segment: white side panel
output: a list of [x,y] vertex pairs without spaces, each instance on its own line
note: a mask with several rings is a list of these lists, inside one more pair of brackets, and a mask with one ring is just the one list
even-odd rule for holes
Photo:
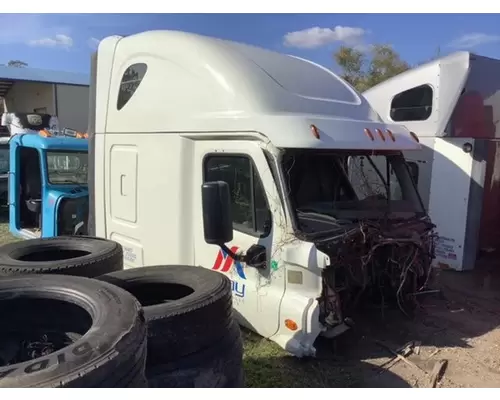
[[110,204],[111,217],[116,220],[127,222],[134,224],[137,222],[137,194],[138,152],[136,146],[126,145],[115,145],[110,150],[110,161],[111,165],[110,170],[110,181],[111,185],[110,190],[110,195],[111,199]]
[[430,195],[432,173],[433,169],[433,164],[434,154],[433,150],[435,139],[431,137],[420,137],[420,143],[422,146],[421,150],[412,150],[403,152],[404,156],[411,168],[416,168],[412,164],[416,165],[417,173],[417,187],[424,206],[425,210],[428,211]]
[[[192,203],[193,155],[193,144],[191,140],[182,138],[177,135],[153,134],[107,134],[105,144],[105,155],[106,159],[104,184],[102,188],[105,192],[105,213],[106,237],[122,244],[124,248],[124,260],[126,268],[139,267],[158,264],[193,264],[193,227],[192,216],[194,207]],[[102,226],[96,213],[97,228]],[[100,148],[98,141],[95,148]],[[100,207],[97,200],[96,207]]]
[[94,194],[95,206],[95,221],[96,237],[107,237],[106,232],[106,220],[105,197],[105,183],[104,174],[105,166],[108,161],[106,158],[105,147],[105,135],[101,134],[99,135],[95,135],[95,146],[94,150],[95,158],[95,175],[94,180],[95,190]]
[[37,111],[51,114],[55,114],[53,99],[53,85],[46,83],[40,83],[20,81],[15,83],[9,91],[5,98],[6,111],[11,112],[29,113]]
[[89,87],[85,86],[62,85],[58,84],[56,87],[57,112],[60,128],[71,128],[82,132],[86,132],[88,125],[89,93]]
[[438,97],[437,101],[433,106],[437,111],[439,116],[435,131],[431,136],[444,136],[449,132],[445,132],[454,110],[460,98],[460,95],[467,81],[470,69],[470,58],[464,56],[461,60],[449,58],[445,58],[440,62],[439,85]]
[[439,100],[439,75],[440,67],[437,65],[430,65],[425,68],[419,68],[408,71],[381,83],[365,92],[363,94],[370,104],[380,116],[383,121],[387,123],[394,123],[390,116],[391,112],[391,106],[394,96],[405,91],[421,85],[428,85],[432,87],[433,91],[433,107],[432,112],[428,119],[423,121],[395,122],[404,125],[410,130],[415,132],[419,137],[428,135],[436,130],[439,116],[436,105]]
[[95,156],[95,168],[94,173],[95,189],[94,193],[95,207],[95,225],[96,235],[100,237],[108,237],[107,233],[106,218],[106,190],[110,189],[105,187],[105,173],[107,164],[109,163],[106,145],[106,136],[105,136],[107,112],[109,100],[109,83],[112,73],[112,69],[114,50],[120,37],[114,36],[103,39],[99,45],[96,78],[96,97],[94,106],[95,108],[95,144],[94,152]]
[[469,202],[471,201],[469,194],[472,185],[484,185],[484,171],[479,176],[479,183],[471,179],[474,163],[472,153],[465,153],[462,148],[463,144],[467,142],[474,144],[470,139],[446,139],[436,138],[434,145],[435,150],[433,163],[429,205],[429,214],[436,228],[439,239],[437,243],[435,265],[456,270],[472,269],[474,265],[464,265],[464,250],[466,235],[475,234],[471,232],[466,232]]
[[[465,84],[469,70],[469,52],[457,52],[409,70],[385,81],[365,91],[363,95],[380,116],[384,122],[402,124],[419,136],[442,136],[456,103]],[[393,121],[390,116],[391,104],[395,96],[407,90],[412,89],[422,85],[428,85],[433,89],[432,112],[428,119],[421,121]]]

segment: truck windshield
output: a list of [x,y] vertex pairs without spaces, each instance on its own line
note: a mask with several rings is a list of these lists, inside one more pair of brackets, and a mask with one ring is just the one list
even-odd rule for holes
[[64,151],[47,151],[48,182],[52,184],[63,185],[87,185],[88,157],[88,153],[84,152]]
[[288,150],[283,159],[283,171],[292,206],[298,218],[316,216],[324,216],[339,220],[352,220],[383,218],[406,218],[413,217],[424,212],[422,205],[404,158],[399,152],[382,153],[366,152],[326,152],[314,150]]

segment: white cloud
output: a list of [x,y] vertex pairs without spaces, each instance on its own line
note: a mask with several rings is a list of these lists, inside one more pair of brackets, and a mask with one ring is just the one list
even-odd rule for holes
[[69,36],[62,34],[57,34],[52,37],[46,37],[39,39],[31,40],[27,43],[33,46],[52,47],[60,47],[69,48],[73,46],[73,39]]
[[499,42],[500,40],[500,35],[492,35],[481,33],[469,33],[471,34],[466,34],[452,41],[449,45],[451,47],[466,49],[468,49],[479,46],[485,44]]
[[90,48],[95,50],[97,49],[100,42],[100,39],[94,38],[96,37],[91,37],[87,42]]
[[356,27],[336,26],[333,28],[326,28],[314,27],[304,30],[287,33],[284,37],[284,45],[290,47],[304,48],[308,49],[317,48],[335,42],[344,43],[352,46],[361,44],[362,40],[367,33],[367,31],[362,28]]

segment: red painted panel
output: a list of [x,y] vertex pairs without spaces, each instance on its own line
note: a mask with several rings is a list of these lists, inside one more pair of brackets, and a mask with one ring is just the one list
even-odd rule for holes
[[482,96],[478,91],[470,91],[463,94],[460,98],[454,111],[452,119],[453,132],[453,136],[460,137],[483,138],[483,139],[495,137],[495,126],[493,120],[493,109],[490,105],[485,107]]
[[483,205],[480,229],[479,246],[480,249],[500,249],[500,142],[488,141],[488,146],[486,174],[485,179],[483,197]]

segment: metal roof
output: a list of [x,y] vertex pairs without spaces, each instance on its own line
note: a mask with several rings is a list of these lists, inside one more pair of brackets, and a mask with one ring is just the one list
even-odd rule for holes
[[12,85],[17,81],[27,81],[45,83],[50,83],[71,85],[86,86],[90,86],[90,76],[82,73],[38,69],[25,67],[16,67],[0,66],[0,98],[6,95]]
[[12,143],[16,143],[21,146],[49,150],[53,150],[80,151],[84,152],[88,151],[88,139],[56,136],[50,137],[43,137],[37,134],[31,133],[24,134],[18,134],[11,137],[10,142]]

